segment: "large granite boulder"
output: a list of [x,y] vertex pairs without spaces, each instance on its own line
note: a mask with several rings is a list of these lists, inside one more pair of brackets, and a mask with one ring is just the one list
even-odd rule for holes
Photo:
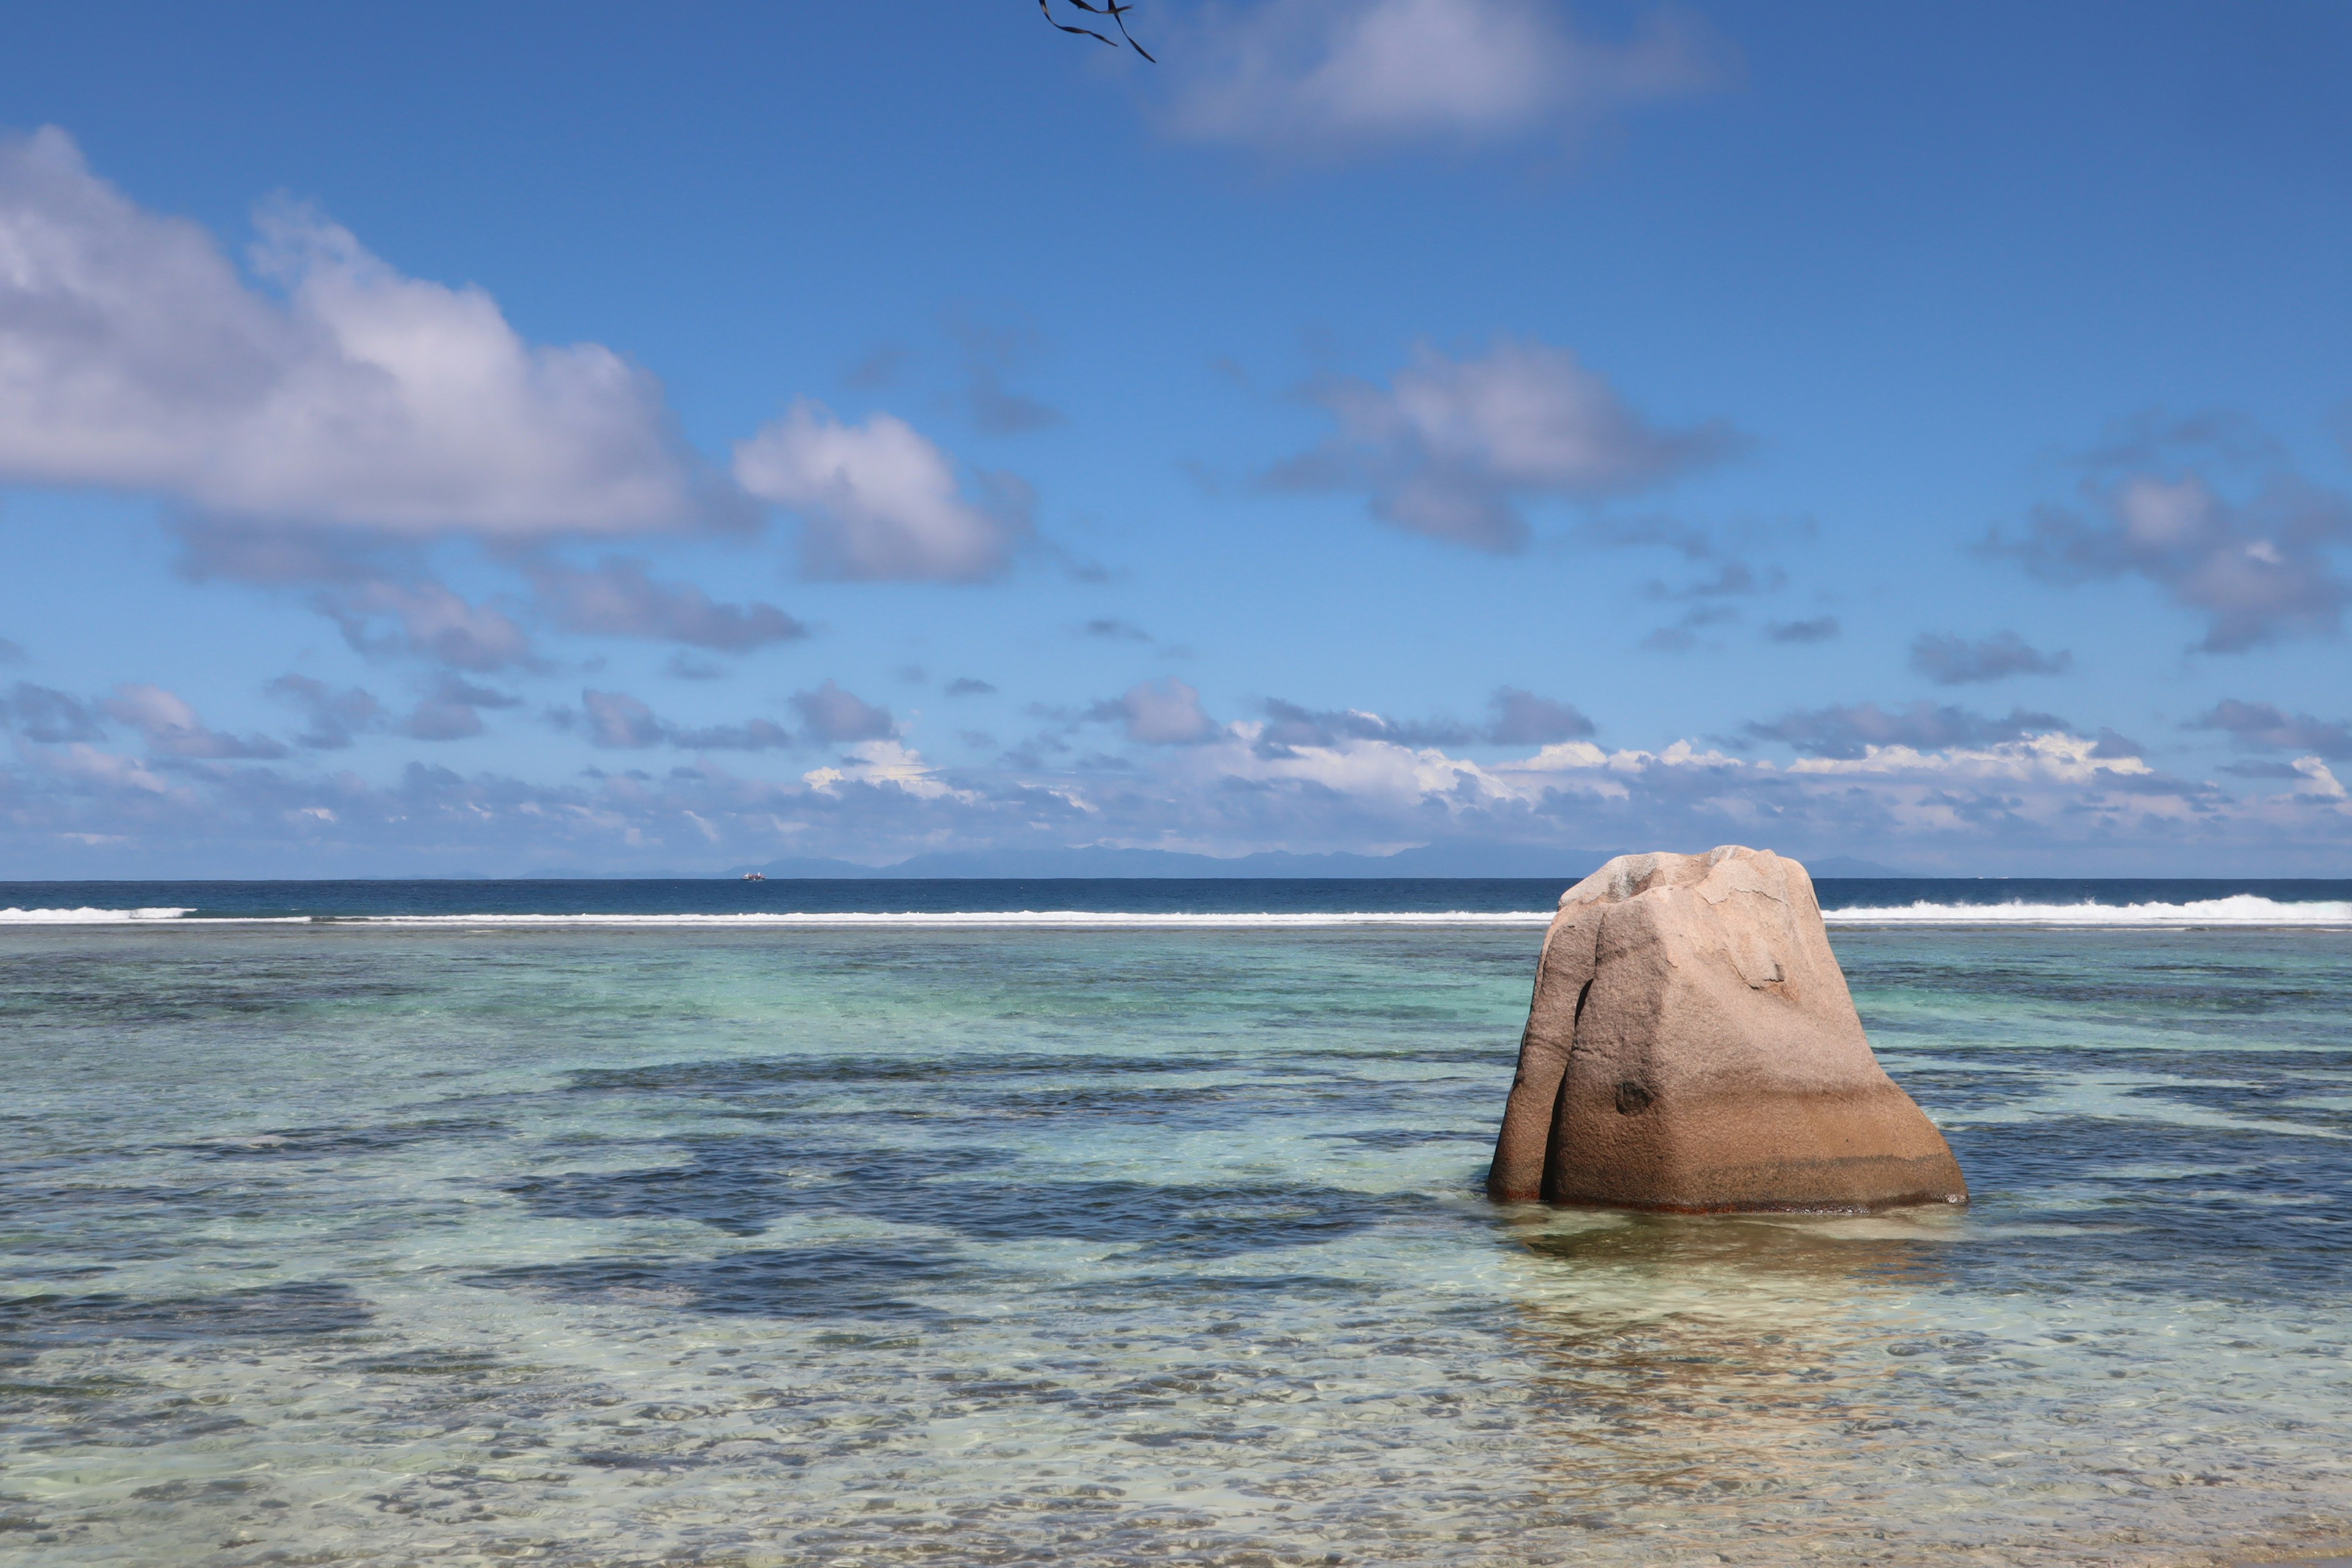
[[1649,854],[1619,857],[1566,893],[1547,934],[1519,1060],[1488,1181],[1495,1197],[1656,1210],[1860,1210],[1910,1204],[1966,1202],[1966,1184],[1945,1139],[1876,1063],[1828,942],[1811,879],[1800,863],[1765,851],[1726,846],[1703,856]]

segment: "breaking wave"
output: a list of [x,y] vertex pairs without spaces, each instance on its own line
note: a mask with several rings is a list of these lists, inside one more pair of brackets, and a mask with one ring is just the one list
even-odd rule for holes
[[2026,903],[1966,904],[1919,902],[1901,907],[1868,907],[1823,910],[1824,919],[1832,925],[2049,926],[2176,928],[2237,926],[2271,927],[2352,927],[2352,901],[2285,902],[2247,893],[2215,899],[2175,903],[2148,902],[2115,905],[2087,901],[2071,904]]
[[0,909],[0,924],[109,924],[144,921],[165,921],[182,918],[193,912],[189,908],[152,907],[131,909],[78,908],[11,908]]
[[333,923],[410,927],[695,926],[726,928],[765,927],[1042,927],[1103,928],[1160,927],[1265,928],[1382,925],[1395,926],[1538,925],[1549,922],[1552,911],[1183,912],[1133,912],[1068,910],[1014,910],[1007,911],[852,911],[631,914],[627,913],[435,915],[392,915],[341,918]]

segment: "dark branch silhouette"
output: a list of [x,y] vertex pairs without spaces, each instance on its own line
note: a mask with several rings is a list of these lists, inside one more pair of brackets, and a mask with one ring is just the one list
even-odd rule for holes
[[[1113,21],[1126,45],[1148,61],[1156,63],[1156,58],[1136,42],[1126,27],[1123,16],[1136,7],[1131,4],[1122,4],[1116,0],[1067,0],[1074,8],[1091,16],[1106,16]],[[1049,0],[1039,0],[1041,11],[1050,25],[1066,33],[1091,37],[1110,47],[1118,47],[1118,42],[1099,32],[1087,26],[1064,24],[1054,16]]]

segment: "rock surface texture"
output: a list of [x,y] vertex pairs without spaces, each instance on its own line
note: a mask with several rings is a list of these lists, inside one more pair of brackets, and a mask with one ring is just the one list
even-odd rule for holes
[[1518,1064],[1488,1181],[1494,1197],[1654,1210],[1861,1210],[1911,1204],[1966,1202],[1966,1183],[1944,1137],[1875,1060],[1829,943],[1811,879],[1801,865],[1769,852],[1726,846],[1703,856],[1649,854],[1618,857],[1566,893],[1547,934]]

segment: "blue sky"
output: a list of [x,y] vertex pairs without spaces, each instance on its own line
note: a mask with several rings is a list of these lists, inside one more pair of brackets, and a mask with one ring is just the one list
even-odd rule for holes
[[223,18],[99,5],[12,17],[0,64],[1,865],[15,876],[418,874],[708,868],[808,855],[883,864],[922,850],[1121,845],[1203,851],[1702,847],[1727,840],[1966,874],[2352,874],[2352,689],[2342,622],[2352,583],[2351,20],[2337,7],[1564,6],[1543,0],[1152,0],[1129,19],[1160,64],[1050,31],[1024,0],[890,6],[246,6]]

